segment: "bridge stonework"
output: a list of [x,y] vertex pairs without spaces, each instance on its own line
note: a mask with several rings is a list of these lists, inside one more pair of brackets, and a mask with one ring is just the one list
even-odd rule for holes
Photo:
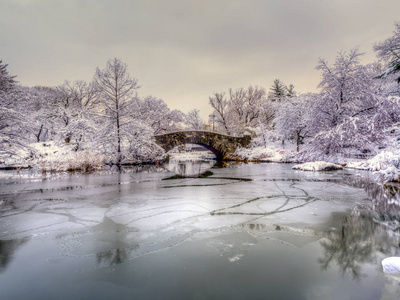
[[235,152],[237,146],[246,147],[251,144],[251,136],[236,137],[207,131],[178,131],[155,136],[156,143],[160,146],[167,152],[176,147],[183,144],[195,144],[200,145],[213,152],[216,156],[218,161],[226,159],[227,155]]

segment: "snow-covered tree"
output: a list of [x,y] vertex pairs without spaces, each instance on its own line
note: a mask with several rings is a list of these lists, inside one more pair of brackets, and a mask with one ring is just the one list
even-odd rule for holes
[[280,101],[284,99],[287,96],[288,92],[286,85],[279,79],[275,79],[272,86],[271,85],[270,91],[268,97],[271,101]]
[[290,84],[287,88],[286,86],[287,97],[290,97],[288,98],[296,96],[295,86],[292,84]]
[[214,125],[215,123],[215,128],[217,131],[225,133],[229,135],[231,132],[229,121],[228,105],[228,101],[226,98],[225,93],[214,93],[213,96],[209,97],[209,102],[213,109],[213,113],[210,116],[210,120]]
[[277,112],[277,116],[275,120],[276,126],[276,130],[283,140],[291,140],[295,141],[298,152],[300,149],[300,145],[303,144],[304,140],[309,137],[312,131],[313,117],[311,113],[311,109],[314,98],[312,94],[303,94],[296,97],[290,97],[285,103],[281,103]]
[[338,125],[317,133],[305,147],[302,158],[310,161],[315,160],[338,161],[344,156],[350,156],[354,154],[360,155],[373,153],[374,149],[376,146],[376,140],[380,140],[384,139],[383,132],[374,130],[366,124],[362,118],[356,117],[345,119]]
[[23,95],[23,109],[30,121],[30,136],[29,138],[31,142],[42,142],[51,140],[56,136],[58,129],[64,126],[57,125],[60,123],[58,113],[58,106],[57,104],[58,92],[56,88],[37,86],[33,87],[22,87]]
[[15,80],[15,76],[10,75],[7,70],[7,64],[4,64],[0,59],[0,161],[8,157],[18,155],[19,149],[26,148],[28,142],[26,132],[29,128],[27,120],[25,116],[21,111],[21,101],[23,94],[20,87]]
[[180,128],[180,123],[183,122],[183,113],[177,110],[170,110],[165,102],[161,99],[156,98],[152,96],[148,96],[143,99],[138,100],[137,104],[131,112],[133,118],[140,120],[144,123],[150,126],[153,130],[153,134],[159,134],[172,131],[179,130]]
[[7,68],[8,65],[3,63],[1,59],[0,61],[0,90],[2,103],[3,105],[7,105],[5,95],[14,91],[17,82],[13,79],[17,76],[12,76],[8,73]]
[[176,109],[172,110],[165,116],[164,121],[165,126],[163,130],[163,132],[168,132],[180,130],[182,129],[182,124],[184,121],[184,113],[179,110]]
[[[209,121],[216,125],[216,130],[228,134],[240,135],[247,131],[254,132],[256,126],[260,123],[260,119],[266,110],[266,104],[267,100],[265,96],[265,90],[262,88],[250,86],[247,89],[241,88],[235,90],[229,89],[227,97],[225,93],[216,93],[210,98],[210,103],[214,110],[212,114],[209,117]],[[266,113],[263,117],[267,117]]]
[[[310,159],[321,159],[323,155],[328,159],[332,159],[338,155],[355,152],[362,153],[374,153],[378,146],[385,146],[384,128],[390,126],[397,117],[392,114],[393,120],[389,122],[389,118],[383,116],[389,107],[385,97],[381,94],[380,83],[376,78],[375,66],[364,66],[359,62],[362,55],[356,48],[348,52],[340,52],[333,65],[329,65],[326,61],[321,59],[317,67],[322,73],[322,80],[319,86],[322,90],[317,96],[311,108],[312,117],[312,127],[314,131],[314,137],[306,147],[305,154]],[[381,120],[385,119],[387,122],[376,122],[379,111]]]
[[339,124],[346,118],[360,116],[367,114],[374,109],[377,101],[375,90],[374,73],[366,66],[361,65],[360,60],[363,53],[359,52],[356,47],[349,52],[339,52],[334,64],[331,67],[326,60],[320,59],[319,63],[316,69],[322,71],[321,75],[322,79],[318,87],[322,89],[316,109],[321,127],[330,128]]
[[382,59],[386,63],[387,67],[386,71],[382,75],[382,77],[387,77],[388,75],[395,74],[396,83],[400,83],[400,78],[399,74],[400,70],[400,22],[395,22],[395,29],[393,33],[393,36],[380,43],[374,44],[374,49],[377,53],[378,57]]
[[122,156],[122,160],[127,163],[136,163],[149,162],[153,161],[162,157],[164,152],[162,148],[156,144],[153,140],[153,129],[149,125],[144,123],[140,120],[133,119],[129,127],[130,129],[129,136],[125,131],[124,133],[121,146],[123,150]]
[[197,130],[203,130],[204,128],[204,122],[200,115],[200,110],[198,109],[194,109],[190,111],[185,116],[185,122],[188,126],[190,129]]
[[262,88],[249,86],[246,90],[242,88],[234,90],[230,89],[229,91],[228,112],[232,134],[240,135],[247,131],[254,131],[256,127],[263,112],[264,104],[266,101],[265,94],[265,90]]
[[275,124],[276,112],[276,103],[267,99],[262,102],[260,113],[257,119],[257,123],[254,128],[255,138],[254,136],[252,140],[252,144],[256,146],[262,146],[267,147],[268,141],[272,139],[274,136],[273,132]]
[[94,121],[94,116],[99,106],[99,97],[97,97],[97,89],[95,84],[78,80],[72,83],[67,81],[62,85],[57,88],[57,115],[64,125],[58,130],[58,136],[68,144],[71,143],[75,145],[75,151],[79,150],[84,142],[87,141],[92,140],[96,130],[95,129],[96,125]]
[[102,108],[101,116],[103,120],[103,125],[100,132],[98,133],[105,151],[114,155],[117,164],[120,164],[123,158],[122,156],[123,146],[128,145],[135,135],[142,128],[137,128],[137,122],[130,117],[132,109],[137,103],[137,98],[136,91],[139,87],[136,79],[131,77],[127,71],[127,65],[119,59],[115,58],[109,60],[103,70],[97,68],[94,81],[96,89],[98,93],[98,101]]

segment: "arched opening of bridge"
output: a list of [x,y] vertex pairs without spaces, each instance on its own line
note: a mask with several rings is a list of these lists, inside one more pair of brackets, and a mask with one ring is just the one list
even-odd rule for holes
[[185,160],[217,160],[218,152],[214,149],[206,145],[198,143],[186,143],[177,146],[167,152],[170,158],[170,159]]

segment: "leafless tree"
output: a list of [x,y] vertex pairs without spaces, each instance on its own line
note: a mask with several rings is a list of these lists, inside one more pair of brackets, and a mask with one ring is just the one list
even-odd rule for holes
[[185,120],[187,124],[188,124],[190,128],[196,130],[200,130],[204,129],[204,122],[201,117],[200,114],[200,110],[198,109],[193,109],[186,115],[185,116]]
[[212,115],[214,116],[214,120],[213,121],[220,125],[223,129],[229,136],[230,132],[230,131],[228,123],[228,102],[225,97],[225,93],[214,93],[214,95],[210,97],[209,98],[209,102],[212,107],[213,107],[214,111]]
[[136,79],[130,76],[127,71],[127,65],[119,59],[115,58],[108,61],[105,68],[101,71],[98,67],[96,70],[95,79],[96,88],[99,94],[99,100],[103,106],[104,116],[108,119],[106,132],[111,143],[116,145],[117,159],[117,163],[121,164],[121,144],[123,127],[126,127],[130,121],[127,117],[135,102],[136,98],[136,91],[139,87]]

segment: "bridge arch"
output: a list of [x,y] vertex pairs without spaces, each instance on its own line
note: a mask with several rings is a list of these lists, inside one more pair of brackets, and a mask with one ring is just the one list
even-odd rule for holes
[[176,147],[183,144],[195,144],[200,145],[214,153],[219,161],[226,159],[227,155],[233,153],[238,146],[247,147],[251,141],[251,136],[238,137],[230,136],[209,131],[200,131],[192,130],[190,131],[179,131],[162,134],[155,136],[156,143],[160,146],[167,152]]

